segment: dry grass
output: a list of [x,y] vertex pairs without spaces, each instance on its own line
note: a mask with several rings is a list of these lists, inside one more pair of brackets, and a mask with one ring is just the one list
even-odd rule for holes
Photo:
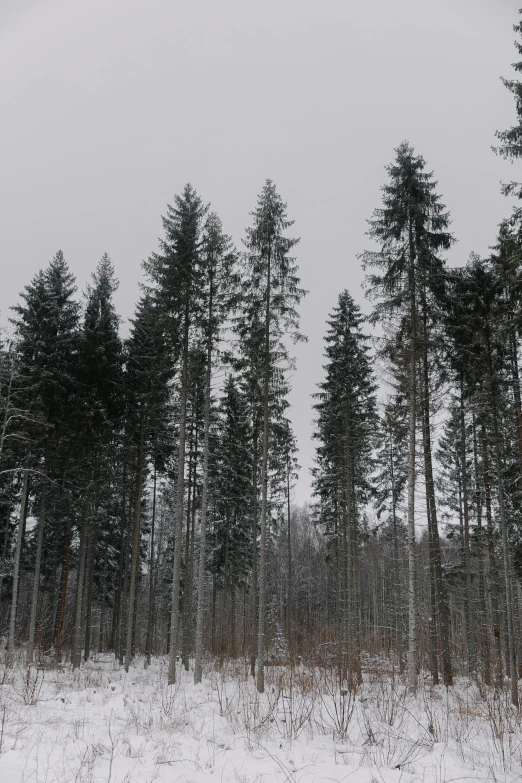
[[254,781],[256,765],[272,764],[281,780],[304,781],[305,759],[320,758],[340,769],[398,771],[436,781],[444,781],[449,760],[478,779],[515,779],[522,771],[522,717],[511,705],[508,690],[500,692],[462,679],[450,690],[422,686],[416,698],[408,697],[402,680],[388,673],[367,675],[357,693],[340,688],[336,671],[301,667],[266,667],[266,692],[260,696],[249,674],[247,661],[230,661],[208,672],[201,686],[192,685],[192,672],[181,672],[176,685],[167,687],[167,662],[160,658],[145,670],[138,660],[127,674],[107,655],[73,673],[67,668],[24,668],[19,661],[0,676],[0,774],[3,762],[22,768],[24,781],[63,783],[101,780],[116,783],[144,780],[201,781],[212,772],[223,780]]

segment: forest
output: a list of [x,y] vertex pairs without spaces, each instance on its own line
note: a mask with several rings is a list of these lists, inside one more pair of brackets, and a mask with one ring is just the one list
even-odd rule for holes
[[[406,140],[395,149],[362,241],[359,261],[365,272],[366,312],[356,303],[349,279],[343,281],[324,330],[324,374],[313,399],[315,456],[311,503],[300,507],[291,500],[300,465],[289,400],[295,342],[307,342],[299,326],[299,306],[306,293],[300,279],[291,211],[273,181],[267,179],[252,206],[250,223],[237,245],[205,199],[188,183],[164,210],[161,242],[143,263],[141,294],[126,334],[113,301],[119,282],[109,254],[102,255],[82,295],[61,251],[27,283],[0,336],[0,631],[3,684],[18,666],[32,695],[38,688],[38,672],[56,669],[78,672],[103,656],[124,673],[165,663],[169,687],[188,677],[197,685],[211,673],[241,663],[247,679],[263,695],[274,670],[330,672],[343,705],[358,694],[369,676],[400,682],[407,699],[425,688],[467,682],[505,699],[503,710],[518,709],[522,674],[522,392],[519,366],[522,332],[522,208],[516,205],[492,234],[490,254],[450,266],[444,256],[456,242],[450,215],[429,162]],[[522,156],[522,81],[503,80],[515,100],[516,124],[498,133],[493,152],[514,163]],[[503,184],[505,195],[522,199],[522,184]],[[515,25],[517,54],[522,57],[522,24]]]

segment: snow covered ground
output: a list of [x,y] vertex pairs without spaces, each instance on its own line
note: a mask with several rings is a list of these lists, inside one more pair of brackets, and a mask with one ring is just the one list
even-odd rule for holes
[[522,774],[522,718],[510,707],[508,694],[498,695],[462,681],[450,692],[421,686],[417,698],[407,697],[400,682],[370,674],[355,697],[337,688],[333,673],[268,666],[266,693],[259,697],[243,661],[208,671],[202,686],[194,687],[191,673],[182,673],[176,686],[167,687],[167,660],[157,660],[145,671],[140,660],[127,674],[105,655],[74,674],[67,668],[26,671],[21,665],[7,672],[0,687],[0,783],[78,783],[85,781],[112,783],[201,783],[208,781],[242,783],[315,783],[331,781],[350,783],[440,783],[454,781],[520,781]]

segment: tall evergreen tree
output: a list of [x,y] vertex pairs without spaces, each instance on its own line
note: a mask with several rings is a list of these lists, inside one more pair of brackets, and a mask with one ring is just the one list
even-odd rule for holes
[[104,253],[92,277],[92,284],[87,286],[85,310],[80,345],[80,366],[79,377],[82,389],[82,407],[80,412],[83,465],[84,496],[81,513],[80,543],[76,591],[75,622],[71,658],[74,668],[80,665],[84,628],[85,632],[85,655],[89,655],[91,601],[94,572],[100,555],[104,554],[100,549],[97,535],[100,523],[100,506],[112,472],[115,438],[123,413],[122,346],[119,334],[119,318],[115,311],[113,296],[119,284],[114,276],[114,268],[108,255]]
[[[427,357],[429,334],[428,296],[431,290],[440,286],[442,267],[438,254],[450,247],[454,240],[448,230],[449,216],[437,193],[432,174],[425,171],[425,162],[406,141],[397,148],[395,162],[387,167],[389,182],[383,186],[382,208],[376,210],[369,224],[369,236],[379,244],[379,251],[365,251],[362,256],[365,268],[379,270],[367,276],[369,293],[377,303],[373,319],[387,325],[397,316],[409,337],[406,349],[408,358],[409,430],[408,522],[409,579],[408,594],[409,611],[408,680],[410,693],[416,693],[417,684],[416,542],[415,533],[416,437],[417,421],[424,421],[424,436],[427,490],[430,500],[428,519],[436,546],[438,541],[433,481],[430,471],[431,463],[429,392]],[[445,684],[451,684],[447,619],[441,579],[439,579],[439,617],[441,625]],[[417,375],[419,358],[422,366],[422,385],[420,390]]]
[[201,325],[206,364],[204,399],[204,412],[203,481],[201,503],[201,522],[198,583],[194,680],[196,684],[201,681],[202,673],[204,603],[205,599],[206,544],[208,505],[210,444],[211,406],[211,392],[215,354],[222,336],[223,326],[234,305],[233,296],[237,283],[233,273],[235,258],[230,238],[223,233],[221,221],[215,213],[211,213],[206,222],[203,236],[202,259],[202,285],[203,293]]
[[186,442],[188,375],[191,324],[199,303],[201,280],[200,260],[202,236],[202,225],[207,209],[191,185],[187,184],[182,194],[176,196],[174,206],[168,206],[166,216],[162,218],[166,238],[161,242],[160,253],[153,254],[145,265],[145,269],[155,286],[155,296],[164,315],[167,333],[173,349],[179,355],[180,371],[180,396],[178,473],[176,491],[176,517],[172,590],[169,674],[169,684],[174,683],[176,678],[176,656],[178,640],[180,589],[185,486]]
[[376,416],[375,386],[368,345],[368,337],[362,333],[363,316],[347,290],[340,294],[338,303],[328,321],[325,356],[327,361],[325,366],[326,378],[320,387],[315,408],[318,414],[316,436],[321,443],[317,452],[319,466],[316,487],[331,508],[337,506],[337,532],[338,600],[340,663],[343,681],[346,677],[351,688],[361,682],[359,630],[359,595],[358,531],[362,509],[369,498],[369,481],[372,470],[372,447],[374,443]]
[[261,495],[259,584],[258,657],[257,685],[259,692],[264,692],[265,635],[268,495],[270,433],[271,426],[269,401],[271,381],[276,371],[287,359],[287,351],[283,341],[283,333],[290,333],[294,339],[299,339],[297,306],[305,292],[300,288],[295,260],[289,255],[298,240],[287,238],[284,233],[293,223],[287,219],[286,205],[279,196],[273,183],[268,179],[259,197],[257,206],[252,214],[253,226],[247,229],[245,263],[244,294],[247,306],[258,312],[256,334],[261,337],[262,393],[262,428]]
[[31,406],[41,425],[33,435],[33,463],[38,472],[36,487],[39,507],[32,597],[31,602],[27,655],[28,663],[33,658],[46,518],[47,499],[49,492],[49,481],[60,485],[62,494],[64,490],[64,478],[75,432],[71,402],[74,398],[77,379],[79,336],[78,332],[79,305],[73,298],[76,288],[74,279],[65,262],[62,251],[58,251],[48,267],[39,273],[22,293],[23,304],[14,308],[22,362],[27,369],[25,381],[31,397]]

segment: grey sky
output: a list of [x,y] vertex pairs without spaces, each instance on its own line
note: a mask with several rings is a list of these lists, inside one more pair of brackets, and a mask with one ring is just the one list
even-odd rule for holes
[[348,287],[367,310],[360,288],[362,274],[356,255],[367,243],[365,222],[379,202],[379,190],[395,147],[406,138],[427,158],[451,213],[458,242],[450,262],[463,263],[471,250],[484,253],[495,238],[496,225],[510,210],[510,202],[499,194],[499,180],[518,176],[490,151],[495,129],[507,127],[514,120],[514,104],[498,78],[510,74],[515,56],[513,31],[519,0],[147,0],[12,0],[0,6],[0,257],[1,261],[0,318],[5,323],[7,310],[32,275],[61,247],[82,288],[104,250],[112,256],[121,284],[116,300],[122,317],[130,317],[138,292],[141,260],[156,248],[165,205],[189,180],[220,215],[226,230],[239,243],[265,177],[275,180],[301,239],[298,256],[303,286],[311,292],[302,305],[302,327],[310,342],[297,348],[298,370],[293,379],[293,420],[299,439],[303,469],[296,500],[307,499],[312,456],[310,396],[322,374],[322,343],[326,317],[342,288]]

